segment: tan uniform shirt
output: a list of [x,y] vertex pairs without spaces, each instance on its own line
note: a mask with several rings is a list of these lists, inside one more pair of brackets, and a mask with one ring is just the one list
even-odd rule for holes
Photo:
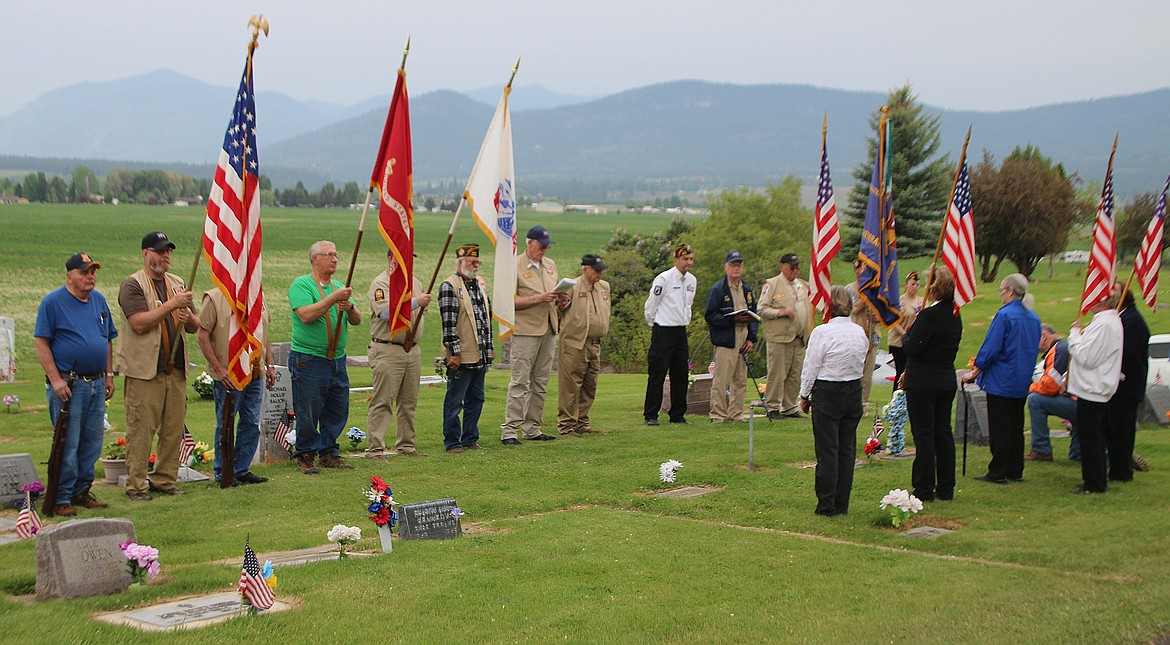
[[[218,288],[207,290],[203,295],[201,307],[199,314],[201,327],[209,333],[217,360],[225,367],[229,366],[229,347],[231,323],[231,310],[226,298]],[[266,305],[262,307],[260,332],[261,351],[254,361],[259,364],[263,364],[266,349],[268,345],[269,314]]]
[[560,329],[561,343],[579,349],[583,347],[586,339],[602,338],[608,333],[611,313],[610,286],[606,280],[600,280],[595,284],[589,284],[584,275],[577,277],[577,283],[570,292],[571,305],[560,312]]
[[[560,279],[554,262],[545,256],[539,268],[523,253],[516,258],[516,297],[524,297],[549,292],[556,286]],[[559,329],[558,303],[554,302],[540,303],[515,311],[515,325],[514,334],[524,336],[542,336],[548,333],[557,334]]]
[[[389,271],[382,271],[372,282],[367,293],[372,313],[370,325],[371,339],[398,344],[403,344],[406,339],[407,331],[401,331],[392,338],[390,336],[390,322],[382,318],[382,314],[397,300],[397,294],[391,294],[389,287]],[[416,320],[415,341],[423,337],[424,320],[418,316],[418,309],[411,309],[412,320]],[[412,290],[415,295],[422,293],[422,285],[418,278],[414,275]]]
[[[790,342],[796,339],[805,337],[808,331],[810,307],[810,292],[806,282],[798,278],[790,281],[781,274],[767,280],[761,290],[758,311],[763,320],[761,326],[765,340],[773,342]],[[779,317],[779,310],[791,307],[796,312],[790,317]]]

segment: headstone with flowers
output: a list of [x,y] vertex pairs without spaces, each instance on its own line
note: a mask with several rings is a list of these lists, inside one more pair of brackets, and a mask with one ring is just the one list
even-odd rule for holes
[[291,377],[288,368],[278,362],[275,367],[276,378],[273,388],[265,389],[260,418],[261,430],[261,439],[254,458],[254,463],[275,463],[289,461],[290,453],[283,441],[296,425],[288,413],[292,410]]
[[[137,541],[133,523],[127,519],[93,518],[68,521],[43,527],[36,535],[36,595],[39,600],[55,598],[78,598],[115,593],[125,590],[134,580],[123,545]],[[149,575],[150,558],[145,558],[144,575]],[[157,553],[153,558],[157,564]]]

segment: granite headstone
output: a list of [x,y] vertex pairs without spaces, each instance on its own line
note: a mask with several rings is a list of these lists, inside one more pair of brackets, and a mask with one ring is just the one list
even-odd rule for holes
[[127,519],[95,518],[68,521],[43,527],[36,535],[36,596],[38,600],[57,598],[78,598],[116,593],[124,590],[133,582],[120,547],[121,542],[137,540],[133,523]]
[[400,539],[408,540],[415,539],[445,539],[458,537],[462,535],[461,522],[453,511],[458,507],[454,499],[444,499],[413,504],[401,505],[398,530]]
[[[986,393],[975,384],[969,384],[956,392],[956,401],[954,411],[954,434],[956,442],[962,444],[964,433],[963,423],[966,419],[967,442],[972,445],[989,445],[989,438]],[[967,370],[962,370],[957,374],[961,377]],[[968,410],[968,401],[970,405]]]
[[287,461],[289,457],[288,453],[276,440],[274,434],[276,425],[293,406],[291,390],[291,377],[288,367],[279,363],[275,365],[276,380],[272,389],[265,389],[260,418],[261,432],[259,447],[252,463],[271,463]]
[[18,500],[23,500],[24,494],[21,490],[22,485],[35,481],[40,481],[30,454],[26,453],[0,455],[0,505],[7,506]]
[[1170,418],[1166,417],[1170,409],[1170,387],[1160,383],[1147,385],[1145,398],[1139,408],[1138,423],[1152,423],[1162,426],[1170,425]]

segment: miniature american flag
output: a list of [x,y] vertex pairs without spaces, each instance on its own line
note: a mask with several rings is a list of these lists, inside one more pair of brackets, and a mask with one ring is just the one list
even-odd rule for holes
[[256,609],[263,610],[271,608],[275,600],[275,596],[262,576],[260,566],[255,553],[246,541],[243,567],[238,585],[243,597]]
[[196,446],[195,440],[186,427],[184,427],[183,435],[180,448],[179,459],[179,464],[186,464],[193,453]]
[[294,451],[295,446],[288,441],[287,436],[290,432],[294,417],[293,411],[286,411],[276,425],[274,432],[274,437],[278,444],[290,453]]
[[42,526],[42,522],[31,502],[30,494],[26,491],[24,506],[18,515],[15,528],[15,532],[20,539],[27,539],[33,537]]

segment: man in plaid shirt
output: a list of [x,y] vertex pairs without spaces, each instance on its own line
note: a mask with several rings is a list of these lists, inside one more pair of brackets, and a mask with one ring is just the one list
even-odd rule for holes
[[[447,452],[459,453],[467,449],[485,449],[478,443],[479,435],[478,422],[484,402],[484,383],[486,372],[494,357],[491,323],[492,312],[485,281],[479,275],[479,245],[467,243],[456,250],[456,271],[439,286],[439,302],[442,330],[442,355],[447,367],[447,387],[443,410],[444,444]],[[459,411],[463,412],[462,424],[459,418]]]

